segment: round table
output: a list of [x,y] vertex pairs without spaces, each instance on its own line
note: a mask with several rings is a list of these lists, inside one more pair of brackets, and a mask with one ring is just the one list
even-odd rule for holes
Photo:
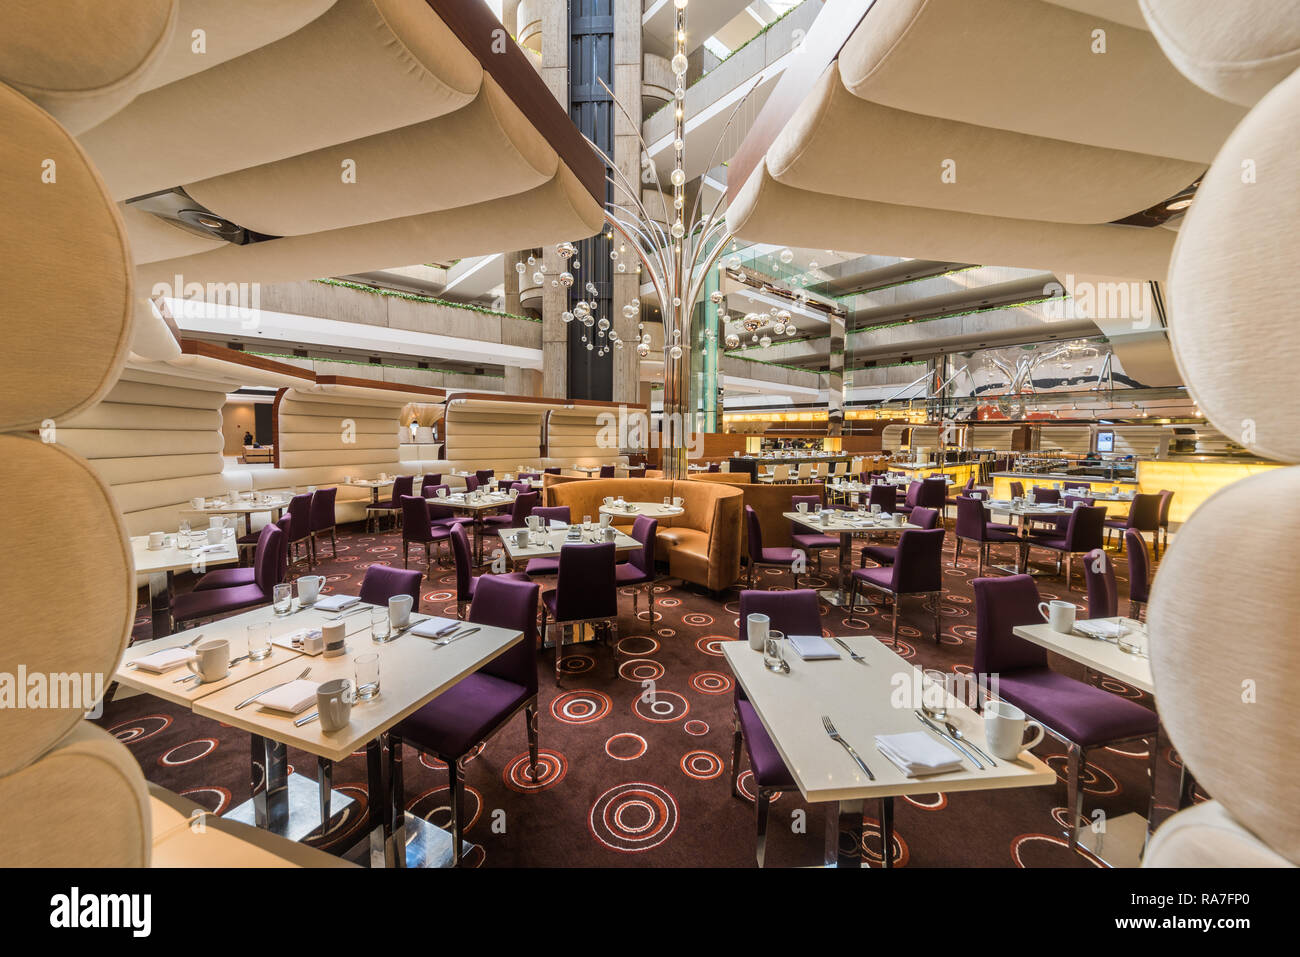
[[684,513],[684,507],[653,502],[626,502],[624,507],[615,502],[609,505],[602,504],[599,509],[600,514],[634,517],[643,515],[654,518],[674,517]]

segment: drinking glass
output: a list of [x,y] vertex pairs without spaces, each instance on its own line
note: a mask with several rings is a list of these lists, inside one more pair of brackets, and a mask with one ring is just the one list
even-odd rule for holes
[[663,504],[666,508],[671,505],[671,497],[666,495],[663,499]]
[[355,660],[355,667],[357,696],[358,700],[370,700],[378,694],[380,689],[380,662],[378,654],[371,653],[358,656]]
[[188,520],[183,519],[179,522],[177,538],[177,548],[187,548],[190,543],[191,526]]
[[583,529],[585,533],[591,530],[591,524],[592,520],[590,515],[584,515],[583,520]]
[[785,636],[781,631],[769,630],[764,646],[764,665],[769,671],[781,673],[786,670],[783,641]]
[[371,632],[373,641],[382,643],[388,640],[391,632],[390,617],[386,607],[375,607],[370,613]]
[[271,628],[269,621],[246,625],[246,632],[249,660],[254,661],[262,661],[272,653]]
[[945,721],[947,714],[946,701],[948,692],[947,687],[948,675],[944,672],[933,669],[923,671],[922,711],[931,718],[937,721]]
[[290,613],[292,602],[293,587],[290,582],[274,585],[273,594],[273,608],[275,616],[284,616]]

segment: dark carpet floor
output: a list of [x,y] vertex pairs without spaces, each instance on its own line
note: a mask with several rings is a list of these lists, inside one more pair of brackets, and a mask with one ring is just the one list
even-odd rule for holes
[[[674,580],[661,585],[656,605],[659,621],[633,618],[630,592],[622,601],[617,678],[605,645],[565,648],[569,674],[557,688],[549,651],[540,660],[542,774],[536,784],[527,777],[527,738],[521,715],[467,764],[467,839],[480,846],[468,863],[478,866],[754,866],[755,822],[753,802],[729,795],[733,680],[717,645],[737,638],[737,590],[725,593],[721,604],[699,589]],[[1066,749],[1049,736],[1035,751],[1060,778],[1054,787],[908,797],[895,802],[895,866],[1096,866],[1096,862],[1067,850],[1063,834]],[[220,814],[248,798],[249,736],[148,695],[107,703],[101,723],[132,749],[149,779]],[[916,601],[905,601],[898,652],[918,665],[954,672],[971,672],[974,652],[973,559],[952,567],[950,543],[945,552],[941,644],[933,643],[930,617]],[[1112,817],[1131,811],[1146,812],[1150,791],[1145,748],[1130,752],[1103,750],[1091,755],[1085,772],[1086,808]],[[781,795],[771,806],[767,866],[815,865],[823,859],[826,808],[808,805],[794,792]],[[365,534],[358,526],[341,535],[337,555],[317,567],[332,591],[355,594],[370,563],[402,564],[399,534]],[[448,821],[446,767],[407,748],[405,785],[408,810],[441,825]],[[335,787],[357,799],[314,844],[340,853],[364,834],[365,757],[360,753],[335,766]],[[822,605],[826,635],[889,634],[889,616],[875,608],[855,614]],[[434,579],[424,581],[420,612],[455,615],[453,569],[435,566]],[[1178,756],[1166,747],[1158,762],[1158,795],[1174,795],[1177,786]],[[1038,579],[1041,597],[1085,601],[1078,571],[1073,592],[1057,576]],[[638,702],[647,676],[657,682],[658,700],[673,705],[669,713],[654,713]],[[870,860],[882,859],[871,803],[864,845]],[[789,574],[766,569],[760,588],[790,588]],[[314,778],[315,759],[291,749],[290,762]],[[149,611],[143,601],[137,612],[136,638],[149,637]],[[1107,689],[1143,701],[1142,693],[1107,680]],[[1127,595],[1126,561],[1116,558],[1121,597]],[[1082,668],[1058,659],[1053,666],[1082,678]],[[826,582],[834,566],[834,554],[825,552]],[[176,591],[189,590],[193,577],[180,576]],[[745,770],[740,785],[747,794],[751,776]],[[1157,820],[1171,811],[1161,800]]]

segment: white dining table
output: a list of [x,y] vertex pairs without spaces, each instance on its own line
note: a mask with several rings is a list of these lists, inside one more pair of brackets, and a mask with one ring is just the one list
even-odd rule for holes
[[219,545],[210,546],[204,532],[190,532],[191,547],[177,544],[179,533],[167,533],[164,547],[156,549],[148,548],[149,535],[131,536],[134,569],[137,574],[147,575],[151,609],[151,632],[154,637],[160,637],[171,633],[174,629],[170,606],[173,592],[174,573],[188,571],[201,575],[211,566],[219,566],[237,563],[239,558],[233,529],[226,529],[228,533]]
[[[836,588],[819,590],[819,596],[830,605],[837,607],[847,606],[849,601],[848,576],[851,563],[851,541],[854,536],[884,534],[897,534],[910,529],[919,530],[920,526],[905,521],[901,524],[895,524],[892,520],[875,517],[868,513],[851,512],[837,509],[820,513],[811,511],[805,512],[792,511],[783,513],[784,517],[816,534],[835,535],[839,538],[838,562],[839,570]],[[820,519],[823,514],[829,517],[827,521]]]
[[[831,643],[839,659],[805,661],[786,648],[787,673],[768,671],[762,653],[751,649],[747,641],[727,641],[722,646],[724,656],[806,801],[828,805],[834,810],[827,822],[826,864],[863,866],[862,838],[865,801],[879,799],[884,866],[891,867],[893,799],[898,796],[1054,785],[1056,772],[1028,751],[1013,761],[992,758],[980,716],[955,695],[946,694],[947,720],[962,732],[965,742],[984,752],[984,758],[963,756],[947,736],[931,730],[918,718],[923,679],[919,670],[869,634],[838,639],[864,660],[853,660],[837,642]],[[911,778],[876,748],[874,736],[919,731],[945,743],[962,762],[962,770]],[[875,778],[865,773],[841,744],[831,739],[822,721],[828,716],[840,736],[852,746]]]
[[675,517],[684,513],[684,506],[657,502],[616,502],[601,505],[598,510],[599,514],[608,514],[615,517],[631,517],[644,516],[655,518]]

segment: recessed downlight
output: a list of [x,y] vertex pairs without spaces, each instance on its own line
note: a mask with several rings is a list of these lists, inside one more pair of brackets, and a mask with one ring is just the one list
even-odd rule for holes
[[211,229],[219,229],[226,225],[223,221],[212,217],[200,216],[196,218],[200,224]]
[[1193,197],[1186,197],[1177,199],[1167,204],[1165,208],[1171,212],[1184,210],[1190,207],[1193,202]]

